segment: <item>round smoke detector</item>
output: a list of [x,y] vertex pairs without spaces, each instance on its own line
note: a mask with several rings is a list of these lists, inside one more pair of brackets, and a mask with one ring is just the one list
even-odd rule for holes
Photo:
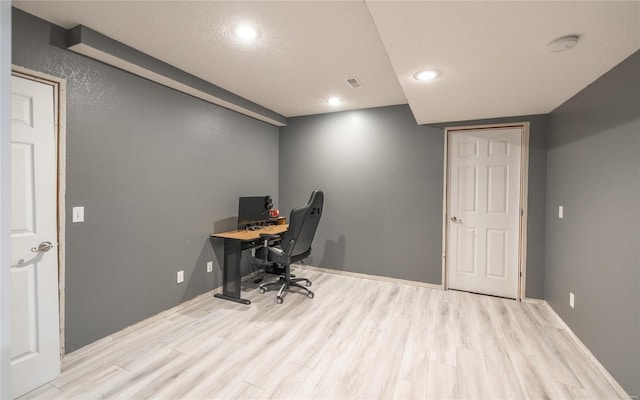
[[565,51],[574,47],[578,43],[579,37],[576,35],[565,36],[557,39],[549,43],[548,47],[550,52],[560,52]]

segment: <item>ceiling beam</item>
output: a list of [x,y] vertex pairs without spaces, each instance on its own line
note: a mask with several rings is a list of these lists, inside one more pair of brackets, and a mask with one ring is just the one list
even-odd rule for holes
[[69,40],[68,49],[168,87],[220,106],[268,123],[277,126],[287,126],[287,118],[275,112],[171,65],[106,36],[83,25],[79,25],[69,30]]

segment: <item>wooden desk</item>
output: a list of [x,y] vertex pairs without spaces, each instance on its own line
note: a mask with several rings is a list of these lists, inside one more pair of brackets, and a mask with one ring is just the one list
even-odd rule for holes
[[263,239],[260,238],[260,234],[279,234],[285,232],[288,227],[287,223],[279,225],[274,225],[254,230],[236,230],[211,234],[210,240],[219,239],[224,239],[223,284],[223,292],[214,295],[214,297],[249,305],[251,301],[241,298],[241,255],[243,250],[257,247],[263,244]]

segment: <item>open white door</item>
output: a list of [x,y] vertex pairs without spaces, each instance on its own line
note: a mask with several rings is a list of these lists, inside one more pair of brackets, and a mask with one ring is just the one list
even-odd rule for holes
[[58,303],[57,206],[57,184],[56,145],[54,115],[54,88],[49,85],[13,76],[11,101],[12,129],[11,139],[12,185],[11,273],[12,289],[11,354],[12,396],[17,397],[56,378],[60,372],[59,314]]
[[517,127],[448,131],[448,153],[447,240],[446,265],[448,288],[517,299],[518,293],[520,222],[520,197],[522,128]]

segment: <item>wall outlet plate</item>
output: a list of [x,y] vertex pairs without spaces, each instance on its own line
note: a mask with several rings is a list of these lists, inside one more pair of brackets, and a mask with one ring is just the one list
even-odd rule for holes
[[185,271],[181,270],[177,272],[177,283],[182,283],[184,280],[184,272]]
[[569,304],[571,308],[575,308],[574,307],[575,301],[574,303],[575,298],[573,293],[571,291],[569,294]]
[[213,268],[213,263],[214,262],[211,261],[207,262],[207,270],[206,268],[207,273],[208,273],[212,272]]

